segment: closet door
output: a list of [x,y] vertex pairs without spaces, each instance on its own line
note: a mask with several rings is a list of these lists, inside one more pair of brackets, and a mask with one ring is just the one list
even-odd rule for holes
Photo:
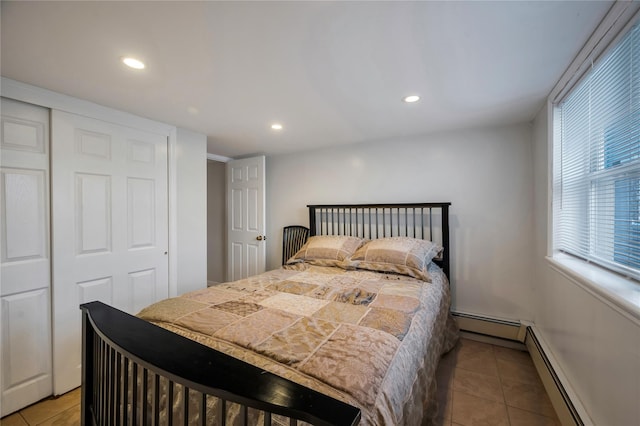
[[52,394],[51,347],[49,213],[49,110],[39,107],[3,98],[1,102],[0,148],[1,152],[0,185],[0,264],[0,358],[1,416],[6,415]]
[[53,110],[52,115],[52,185],[54,196],[52,200],[53,247],[54,355],[54,394],[60,394],[80,385],[81,359],[81,326],[79,305],[96,299],[134,315],[145,306],[168,296],[168,256],[167,137],[85,117]]

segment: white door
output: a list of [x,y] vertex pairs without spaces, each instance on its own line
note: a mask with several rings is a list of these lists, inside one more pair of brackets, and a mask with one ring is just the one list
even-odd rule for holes
[[80,385],[81,359],[81,318],[79,305],[88,301],[98,300],[130,313],[135,313],[145,306],[168,296],[168,262],[167,137],[60,111],[52,111],[52,179],[53,269],[53,332],[54,394],[60,394]]
[[1,162],[0,175],[0,232],[1,236],[0,317],[0,357],[1,417],[52,394],[51,346],[49,212],[49,110],[39,107],[3,98],[1,102],[0,151]]
[[227,165],[227,199],[228,217],[227,221],[228,261],[227,280],[232,281],[248,277],[265,271],[266,258],[265,241],[265,156],[229,161]]

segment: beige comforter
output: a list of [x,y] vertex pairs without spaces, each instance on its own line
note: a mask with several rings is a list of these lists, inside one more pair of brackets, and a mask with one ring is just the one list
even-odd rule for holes
[[431,284],[405,276],[300,264],[286,267],[235,282],[218,285],[159,302],[142,310],[139,317],[276,374],[358,407],[362,410],[362,425],[430,424],[436,416],[435,373],[440,356],[455,344],[457,331],[449,313],[450,295],[446,278],[436,265],[430,266]]

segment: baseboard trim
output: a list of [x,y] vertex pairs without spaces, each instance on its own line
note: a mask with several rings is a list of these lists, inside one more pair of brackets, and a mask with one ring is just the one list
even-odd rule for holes
[[528,351],[561,423],[564,426],[592,426],[590,418],[574,392],[571,389],[566,378],[562,374],[560,370],[553,366],[558,364],[548,355],[549,351],[545,344],[536,334],[533,324],[524,324],[520,322],[487,317],[471,314],[456,312],[451,313],[458,324],[463,336],[469,333],[480,336],[478,340],[500,345],[500,340],[507,342],[512,342],[522,346]]

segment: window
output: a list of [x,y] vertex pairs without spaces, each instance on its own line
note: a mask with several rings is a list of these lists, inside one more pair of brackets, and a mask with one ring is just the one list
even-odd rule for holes
[[557,105],[554,111],[554,248],[640,280],[640,26],[636,23]]

